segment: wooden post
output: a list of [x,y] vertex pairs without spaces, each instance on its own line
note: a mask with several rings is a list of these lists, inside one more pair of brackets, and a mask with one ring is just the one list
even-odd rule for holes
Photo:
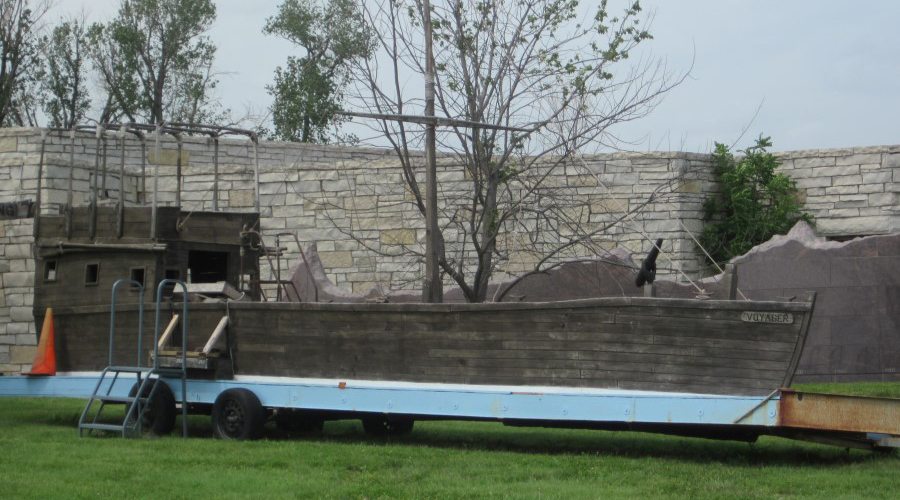
[[258,142],[258,136],[254,134],[250,137],[253,143],[254,153],[254,171],[255,193],[255,210],[259,215],[260,211],[260,196],[259,165]]
[[120,147],[119,188],[117,210],[117,237],[121,238],[124,233],[125,190],[124,192],[125,176],[125,149],[126,125],[120,125],[119,134]]
[[219,140],[217,136],[213,138],[214,144],[214,154],[213,177],[213,191],[212,208],[213,212],[218,212],[218,196],[219,164]]
[[67,197],[66,214],[66,239],[71,238],[73,227],[73,218],[74,214],[73,207],[73,195],[74,159],[75,139],[76,131],[74,127],[70,132],[70,148],[69,171]]
[[96,234],[96,223],[97,201],[99,194],[99,174],[101,137],[103,133],[102,125],[98,124],[95,130],[96,139],[95,150],[95,163],[93,173],[90,177],[91,201],[89,208],[89,237],[93,239]]
[[159,175],[160,151],[160,137],[162,129],[161,123],[156,125],[155,150],[154,175],[153,192],[152,197],[150,237],[152,239],[157,239],[157,217],[158,197]]
[[182,140],[180,134],[176,134],[177,147],[176,168],[176,191],[175,196],[176,202],[176,206],[180,208],[181,206],[182,173]]
[[[36,202],[34,211],[33,234],[36,242],[40,234],[40,221],[42,206],[42,180],[47,130],[42,128],[41,131],[41,138],[40,155],[37,170]],[[35,256],[37,256],[37,245],[34,245]]]
[[[436,153],[435,121],[430,121],[426,126],[425,137],[426,187],[426,274],[423,286],[423,302],[442,302],[443,296],[438,261],[439,239],[437,220]],[[425,35],[425,116],[433,118],[435,114],[434,75],[434,66],[432,42],[432,27],[430,15],[430,0],[423,0],[423,20]]]
[[140,200],[140,205],[146,205],[147,200],[146,189],[146,158],[147,154],[146,145],[146,141],[143,132],[138,132],[141,145],[141,165]]
[[728,300],[735,300],[737,292],[737,281],[736,266],[733,264],[728,264],[725,266],[724,279],[723,284],[725,293]]
[[108,198],[107,187],[107,162],[108,140],[105,134],[106,130],[106,127],[104,127],[102,138],[103,153],[102,158],[102,176],[101,178],[102,182],[100,191],[103,198]]

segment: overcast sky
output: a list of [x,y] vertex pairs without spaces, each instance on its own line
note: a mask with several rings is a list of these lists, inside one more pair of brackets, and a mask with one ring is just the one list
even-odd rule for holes
[[[670,70],[687,70],[693,64],[690,78],[669,94],[661,105],[646,119],[620,127],[616,133],[635,142],[635,150],[678,150],[707,153],[715,140],[745,148],[761,133],[772,136],[776,151],[895,144],[900,144],[900,9],[900,2],[867,0],[846,1],[724,0],[644,0],[641,4],[655,15],[651,31],[655,38],[647,45],[654,55],[666,59]],[[271,82],[273,72],[293,50],[289,43],[260,33],[267,17],[273,15],[280,0],[217,0],[217,22],[209,34],[218,47],[216,67],[223,72],[219,93],[226,107],[241,112],[247,105],[262,110],[272,103],[264,87]],[[59,0],[58,14],[85,9],[91,22],[109,20],[117,10],[119,0]]]

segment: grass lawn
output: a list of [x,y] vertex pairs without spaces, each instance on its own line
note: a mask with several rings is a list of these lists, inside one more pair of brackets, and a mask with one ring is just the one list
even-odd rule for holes
[[[900,493],[900,458],[897,453],[881,454],[764,437],[752,444],[618,432],[512,428],[493,423],[449,422],[419,422],[411,435],[393,439],[367,437],[358,422],[328,422],[322,435],[295,437],[267,428],[266,439],[255,442],[229,442],[212,439],[207,417],[191,417],[192,439],[169,437],[124,440],[112,437],[78,438],[76,427],[82,400],[23,398],[1,398],[0,403],[0,499],[141,498],[243,499],[316,498],[376,499],[385,498],[524,498],[547,499],[614,498],[828,498],[897,498]],[[823,384],[800,386],[800,390],[900,397],[900,383],[879,384]]]

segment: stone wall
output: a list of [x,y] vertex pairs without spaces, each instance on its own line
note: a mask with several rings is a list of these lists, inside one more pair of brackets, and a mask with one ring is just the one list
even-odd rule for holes
[[794,179],[800,189],[806,208],[816,219],[816,231],[822,236],[844,238],[849,237],[900,232],[900,145],[862,148],[798,151],[778,154],[782,162],[781,170]]
[[[424,240],[424,224],[405,185],[393,151],[367,148],[345,148],[265,141],[259,146],[262,231],[269,245],[274,245],[274,233],[295,231],[301,244],[316,242],[329,279],[343,290],[364,292],[375,286],[394,289],[412,289],[420,287],[421,259],[403,250],[420,250]],[[695,277],[707,271],[688,231],[697,234],[702,228],[702,200],[715,191],[708,155],[673,152],[600,154],[574,158],[549,172],[545,186],[568,197],[571,218],[593,228],[622,217],[622,213],[646,202],[652,192],[658,196],[633,218],[626,218],[588,246],[579,246],[559,258],[597,257],[614,248],[624,248],[638,261],[650,248],[649,238],[665,238],[659,273],[683,280],[678,270]],[[888,233],[900,230],[897,199],[900,183],[900,146],[783,153],[784,171],[796,179],[810,211],[816,216],[820,234],[835,237]],[[255,190],[253,146],[246,140],[220,139],[218,166],[214,161],[212,141],[185,137],[180,157],[174,139],[165,137],[159,156],[159,204],[174,205],[179,191],[183,210],[253,210]],[[0,371],[17,371],[33,351],[12,347],[35,343],[34,326],[30,320],[33,273],[30,220],[2,220],[0,232]],[[97,154],[97,141],[93,134],[79,134],[72,149],[68,134],[48,135],[42,181],[43,213],[57,213],[66,202],[71,169],[75,204],[88,203],[95,170],[100,203],[112,203],[119,196],[120,143],[113,133],[106,140],[106,174]],[[1,129],[0,134],[0,202],[35,199],[41,133],[36,129]],[[128,204],[148,202],[152,197],[156,153],[151,139],[144,148],[135,137],[126,136],[124,190]],[[501,244],[504,255],[497,278],[502,280],[530,268],[538,256],[524,241],[535,221],[523,220]],[[445,223],[464,204],[470,182],[450,157],[439,158],[441,209]],[[287,243],[286,268],[299,258],[297,244],[290,239]],[[459,249],[461,235],[448,233],[448,246]],[[183,168],[180,191],[175,173],[179,157]],[[68,168],[73,153],[75,170]],[[472,257],[460,254],[463,263]]]

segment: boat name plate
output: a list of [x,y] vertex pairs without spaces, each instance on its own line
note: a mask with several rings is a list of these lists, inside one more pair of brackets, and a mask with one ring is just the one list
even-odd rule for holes
[[767,312],[745,311],[741,313],[740,317],[743,322],[756,323],[793,324],[793,316],[791,313],[779,312]]

